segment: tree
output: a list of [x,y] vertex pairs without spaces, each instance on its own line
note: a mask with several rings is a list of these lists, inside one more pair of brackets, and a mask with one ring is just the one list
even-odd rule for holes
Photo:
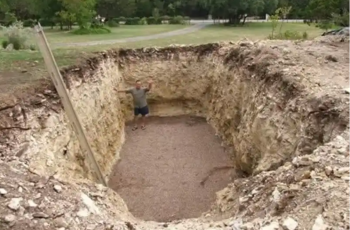
[[[264,11],[265,7],[265,0],[219,0],[213,1],[215,0],[208,1],[210,0],[205,0],[206,2],[204,3],[210,10],[215,17],[227,18],[229,20],[229,24],[239,24],[242,19],[249,15],[257,15]],[[244,23],[245,19],[243,22]]]
[[292,7],[290,6],[287,6],[277,9],[276,14],[279,14],[281,16],[282,20],[281,24],[280,25],[279,33],[281,33],[284,20],[286,19],[288,15],[291,11]]
[[123,16],[125,17],[129,17],[133,16],[136,10],[136,5],[135,0],[98,0],[96,7],[96,10],[99,15],[108,19],[116,18],[119,17]]
[[153,7],[151,2],[149,1],[151,0],[137,0],[136,5],[136,12],[135,12],[137,16],[142,18],[143,17],[150,17],[152,14]]
[[76,21],[78,24],[80,28],[88,28],[92,19],[95,14],[95,10],[96,1],[94,0],[62,0],[63,5],[66,9],[67,11],[73,15],[75,15]]

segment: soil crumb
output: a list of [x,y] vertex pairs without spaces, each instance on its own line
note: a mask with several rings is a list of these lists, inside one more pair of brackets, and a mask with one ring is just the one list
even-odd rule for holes
[[[220,138],[216,137],[213,129],[203,118],[184,116],[178,117],[149,117],[146,130],[139,129],[132,131],[132,125],[126,125],[126,141],[122,148],[121,159],[115,167],[109,181],[109,186],[121,195],[133,215],[144,220],[167,221],[198,217],[204,212],[208,211],[215,200],[215,193],[227,186],[234,176],[232,165],[229,154],[221,144]],[[216,168],[226,168],[226,170],[215,170]],[[205,179],[205,183],[200,183]]]

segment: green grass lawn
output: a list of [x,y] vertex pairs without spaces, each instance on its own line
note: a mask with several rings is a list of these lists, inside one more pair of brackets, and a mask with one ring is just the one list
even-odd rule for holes
[[135,25],[131,26],[121,25],[120,27],[110,28],[112,33],[106,34],[79,35],[72,34],[68,31],[64,31],[47,29],[45,30],[45,34],[47,38],[50,43],[69,43],[84,42],[93,41],[110,40],[127,38],[139,36],[143,36],[157,34],[171,31],[175,30],[182,29],[190,25],[146,25],[148,26],[142,25]]
[[[197,44],[224,41],[236,41],[245,38],[252,40],[266,39],[271,32],[271,23],[250,23],[242,27],[232,27],[221,25],[211,25],[199,31],[187,34],[160,39],[142,41],[126,43],[122,43],[111,45],[83,46],[79,46],[72,48],[61,48],[52,50],[59,67],[72,65],[78,62],[81,58],[90,56],[92,52],[122,47],[133,48],[152,46],[156,46],[160,47],[172,44]],[[113,33],[105,35],[76,35],[54,31],[46,30],[46,35],[51,43],[79,42],[94,41],[101,40],[114,39],[155,34],[178,29],[184,28],[184,26],[162,25],[157,25],[153,26],[123,26],[113,29]],[[43,60],[39,51],[7,51],[0,49],[0,72],[14,72],[18,73],[25,72],[29,73],[31,80],[39,79],[47,75]],[[315,27],[300,23],[284,23],[283,30],[287,30],[303,32],[306,31],[311,39],[322,34],[322,30]]]

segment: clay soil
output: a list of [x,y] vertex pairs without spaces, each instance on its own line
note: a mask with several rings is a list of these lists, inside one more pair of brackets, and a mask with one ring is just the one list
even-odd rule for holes
[[114,169],[109,182],[110,187],[119,193],[128,206],[130,212],[139,218],[146,220],[168,221],[185,218],[198,217],[204,212],[209,210],[211,205],[215,200],[215,193],[225,187],[232,179],[234,171],[230,167],[230,159],[229,154],[221,144],[212,127],[208,125],[204,119],[185,116],[177,117],[160,118],[150,117],[146,130],[139,129],[135,131],[131,130],[132,126],[129,124],[126,129],[126,141],[122,148],[121,159]]

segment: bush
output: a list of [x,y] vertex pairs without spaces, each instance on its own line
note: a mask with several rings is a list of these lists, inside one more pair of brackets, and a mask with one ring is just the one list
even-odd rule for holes
[[125,21],[125,25],[139,25],[140,18],[138,17],[134,17],[136,18],[127,18]]
[[96,34],[106,34],[111,33],[111,30],[105,27],[96,28],[92,28],[92,27],[90,28],[82,28],[75,30],[74,30],[70,33],[76,34],[74,35],[79,35]]
[[31,44],[28,44],[28,41],[30,37],[31,37],[33,32],[32,29],[28,28],[24,28],[22,22],[16,22],[11,25],[12,26],[7,27],[3,27],[4,33],[4,37],[6,38],[5,42],[2,43],[3,46],[6,45],[6,47],[10,44],[12,44],[14,49],[17,50],[22,49],[26,49],[30,48]]
[[107,23],[108,26],[111,27],[119,27],[119,20],[116,18],[112,18],[114,19],[110,19]]
[[327,31],[332,28],[334,27],[334,26],[333,22],[326,20],[324,21],[322,21],[317,24],[316,27],[320,27],[319,28],[324,30]]
[[148,23],[147,22],[147,18],[143,17],[145,18],[140,19],[138,24],[141,25],[147,25]]
[[185,16],[184,19],[185,23],[190,24],[190,22],[191,18],[187,16]]
[[170,16],[166,15],[165,15],[161,17],[161,20],[164,21],[168,21],[172,18]]
[[3,40],[2,42],[2,46],[5,50],[9,44],[10,43],[6,40]]
[[302,37],[304,40],[308,39],[308,34],[305,30],[305,33],[304,31]]
[[18,21],[17,20],[17,19],[14,13],[7,12],[5,13],[4,24],[5,26],[9,26]]
[[169,23],[170,24],[185,24],[184,18],[181,16],[175,16],[177,17],[170,18]]
[[27,19],[29,20],[26,20],[23,22],[23,26],[26,27],[33,27],[35,25],[36,21],[32,19]]
[[45,19],[40,19],[39,22],[41,25],[41,26],[46,27],[51,27],[55,26],[55,22],[51,20]]
[[118,20],[119,22],[123,21],[124,23],[126,20],[126,18],[122,16],[123,17],[119,17]]
[[308,38],[308,33],[306,32],[301,33],[297,31],[292,31],[288,30],[283,33],[280,33],[273,36],[271,35],[270,34],[268,38],[272,40],[303,40]]
[[342,14],[337,14],[333,13],[332,16],[333,20],[335,24],[343,27],[348,27],[349,25],[349,12],[345,12]]
[[148,19],[147,17],[147,23],[150,25],[162,24],[162,22],[160,18],[149,17]]

